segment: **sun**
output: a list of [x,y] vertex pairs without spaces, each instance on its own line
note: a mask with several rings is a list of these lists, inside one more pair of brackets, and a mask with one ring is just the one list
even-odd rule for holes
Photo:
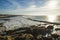
[[56,18],[57,17],[53,15],[49,15],[48,17],[47,15],[48,21],[53,22],[54,22]]
[[58,4],[58,1],[56,0],[51,0],[47,3],[46,7],[49,9],[56,9]]

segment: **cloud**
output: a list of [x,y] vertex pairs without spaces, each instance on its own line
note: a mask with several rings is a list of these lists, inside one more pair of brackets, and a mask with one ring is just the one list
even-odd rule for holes
[[[46,1],[43,6],[38,6],[36,4],[37,4],[35,0],[30,2],[26,0],[26,1],[22,1],[26,3],[25,5],[27,4],[28,6],[26,7],[24,6],[24,8],[22,8],[21,3],[18,3],[17,1],[14,0],[12,1],[12,0],[9,0],[11,3],[17,7],[14,10],[8,10],[6,12],[10,14],[16,14],[16,15],[54,15],[55,14],[55,15],[60,15],[59,13],[60,13],[59,9],[60,10],[60,6],[58,5],[59,4],[59,0],[48,0],[48,1]],[[39,3],[42,1],[39,1]],[[42,5],[42,4],[39,4]],[[26,2],[27,2],[27,3]],[[28,3],[29,2],[29,3]],[[5,12],[4,12],[5,13]],[[58,13],[58,14],[57,14]]]

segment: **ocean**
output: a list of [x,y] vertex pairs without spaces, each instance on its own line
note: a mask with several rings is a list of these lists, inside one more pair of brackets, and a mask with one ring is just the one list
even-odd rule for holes
[[[4,27],[5,25],[7,31],[8,30],[12,30],[22,27],[28,27],[32,25],[36,25],[41,23],[39,22],[38,21],[46,21],[56,23],[60,23],[60,16],[53,16],[49,15],[51,16],[17,16],[4,18],[0,18],[1,19],[0,22],[1,24],[2,22]],[[56,25],[55,24],[54,29],[56,28],[60,28],[60,25]],[[37,20],[37,21],[33,21],[36,20]],[[10,20],[7,20],[8,19]],[[32,20],[31,21],[31,19],[32,19]]]

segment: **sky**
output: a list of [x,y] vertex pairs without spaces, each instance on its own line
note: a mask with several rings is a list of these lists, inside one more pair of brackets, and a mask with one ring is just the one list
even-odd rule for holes
[[19,15],[60,15],[60,0],[0,0],[0,14],[13,14],[16,15],[14,14]]

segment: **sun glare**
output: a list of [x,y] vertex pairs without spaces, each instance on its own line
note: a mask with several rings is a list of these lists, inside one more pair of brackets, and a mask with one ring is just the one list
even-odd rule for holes
[[46,17],[48,17],[48,21],[53,22],[55,21],[56,17],[57,16],[50,15],[48,16]]
[[58,1],[56,0],[51,0],[47,3],[46,7],[50,9],[54,9],[57,8]]

